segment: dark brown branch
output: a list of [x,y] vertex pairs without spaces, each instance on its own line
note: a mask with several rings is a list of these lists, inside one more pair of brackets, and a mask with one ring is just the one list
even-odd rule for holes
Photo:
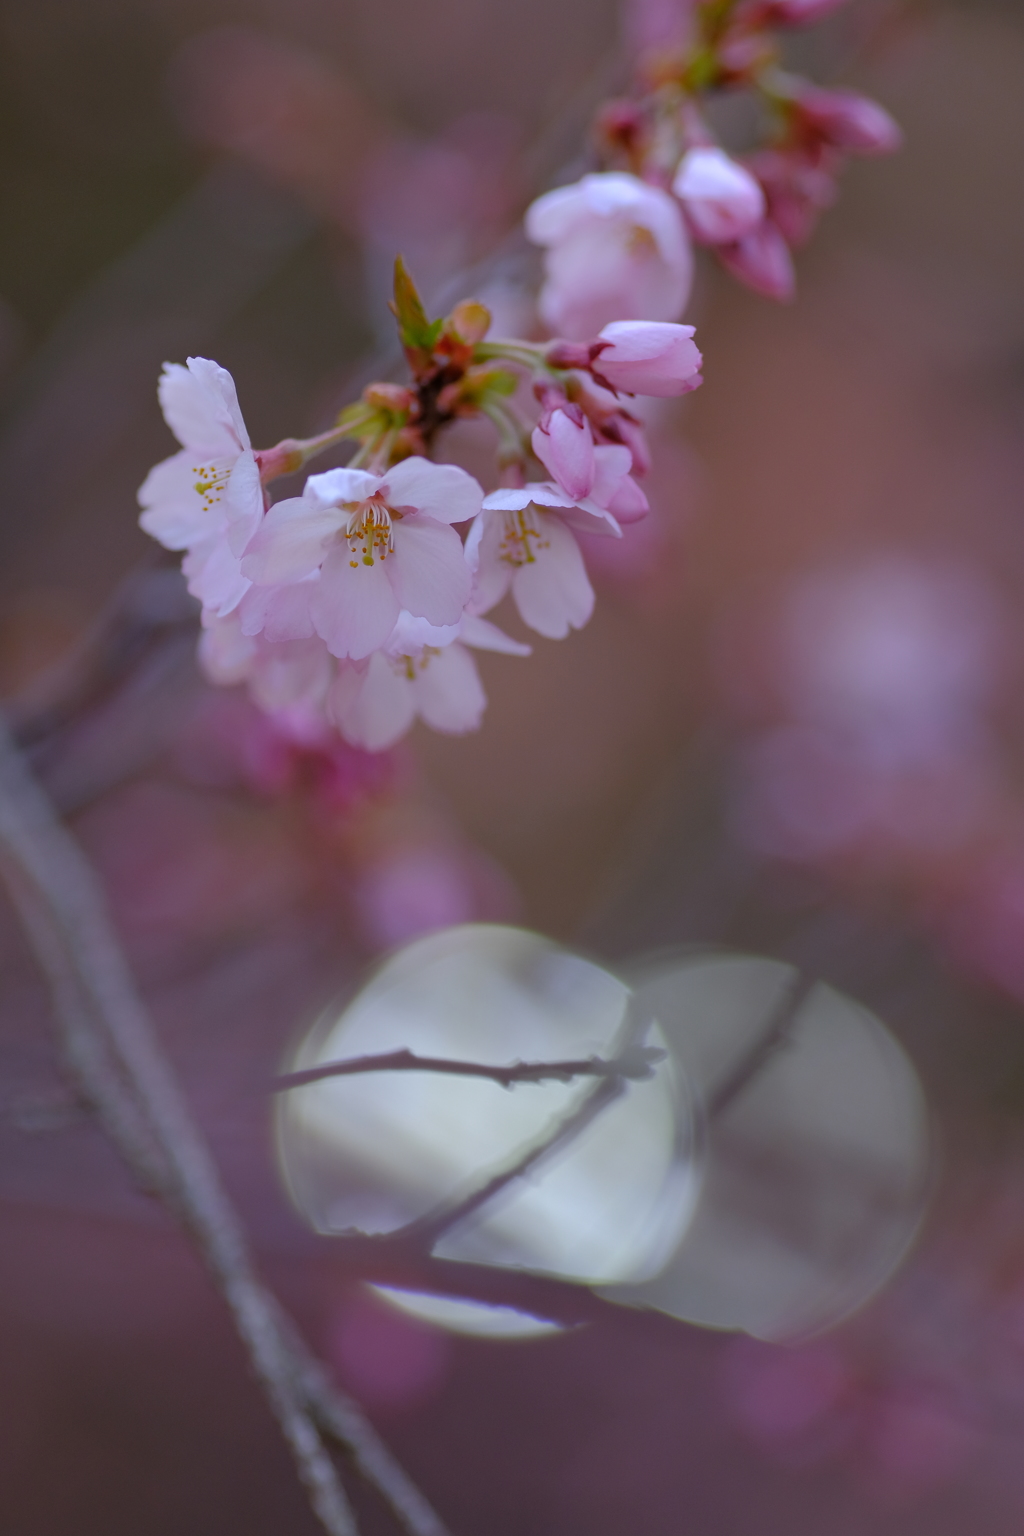
[[444,1536],[441,1523],[392,1462],[354,1404],[332,1396],[319,1375],[313,1404],[313,1362],[282,1323],[280,1307],[255,1274],[240,1224],[221,1185],[219,1175],[162,1056],[153,1029],[118,946],[94,874],[76,843],[59,823],[0,720],[0,847],[4,856],[2,870],[40,962],[49,979],[75,1072],[130,1166],[188,1224],[226,1300],[293,1454],[318,1516],[332,1536],[355,1536],[355,1521],[316,1426],[333,1402],[332,1434],[340,1438],[415,1536]]
[[505,1066],[421,1056],[407,1049],[332,1062],[282,1075],[272,1085],[275,1091],[293,1089],[327,1079],[366,1073],[419,1071],[490,1080],[507,1089],[521,1083],[537,1084],[549,1081],[569,1082],[580,1077],[610,1078],[637,1081],[650,1078],[666,1053],[658,1048],[637,1046],[614,1060],[597,1057],[542,1063],[518,1062]]

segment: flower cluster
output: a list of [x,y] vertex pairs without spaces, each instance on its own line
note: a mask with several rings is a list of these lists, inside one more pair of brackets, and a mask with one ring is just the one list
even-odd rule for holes
[[[398,262],[394,306],[414,385],[372,384],[329,433],[304,442],[288,438],[267,452],[253,451],[230,374],[207,358],[166,365],[159,390],[163,411],[182,448],[151,471],[140,491],[142,527],[168,548],[184,551],[183,569],[202,608],[201,663],[213,682],[245,683],[261,708],[290,718],[296,730],[333,726],[350,743],[375,751],[391,746],[418,717],[437,730],[459,734],[478,726],[486,701],[470,647],[526,656],[531,648],[511,638],[484,616],[510,591],[522,621],[542,636],[559,639],[588,621],[595,601],[574,532],[598,532],[614,537],[648,510],[637,479],[649,462],[641,424],[622,404],[622,392],[679,395],[699,384],[701,360],[688,326],[627,321],[610,324],[588,344],[485,341],[490,318],[481,305],[463,303],[443,321],[429,322],[404,267]],[[466,470],[425,457],[439,428],[474,412],[490,415],[499,430],[506,485],[488,495]],[[361,444],[349,466],[308,476],[299,495],[271,502],[266,486],[346,437]],[[509,399],[528,370],[541,413],[534,427]]]
[[[598,124],[609,167],[539,197],[526,212],[526,233],[546,250],[546,278],[538,306],[552,341],[487,339],[492,318],[483,304],[467,299],[442,318],[430,320],[401,258],[396,263],[393,308],[411,382],[375,382],[320,437],[253,451],[229,373],[205,358],[166,367],[159,387],[163,414],[183,447],[151,472],[140,491],[142,526],[168,548],[184,551],[183,569],[202,609],[201,663],[217,683],[245,683],[262,709],[287,716],[299,735],[333,728],[354,745],[376,752],[396,742],[417,717],[440,731],[460,733],[478,726],[486,701],[471,650],[530,653],[485,617],[509,594],[524,624],[545,638],[560,639],[589,620],[595,600],[576,533],[616,536],[649,510],[640,481],[651,463],[642,423],[629,407],[632,396],[677,397],[703,382],[692,327],[679,324],[693,279],[693,243],[711,246],[727,268],[755,289],[782,298],[793,292],[791,248],[807,238],[845,155],[895,148],[899,131],[880,107],[848,92],[822,90],[780,70],[775,32],[816,20],[841,0],[676,0],[679,38],[643,60],[637,97],[606,106]],[[757,92],[777,125],[771,142],[738,159],[716,143],[700,110],[705,97],[738,87]],[[501,487],[488,494],[466,471],[430,458],[439,432],[470,415],[487,417],[496,429]],[[266,487],[347,438],[359,446],[347,466],[308,476],[300,494],[272,503]]]
[[[598,117],[597,134],[607,168],[540,197],[527,212],[529,238],[545,250],[546,277],[540,300],[541,317],[554,332],[579,341],[611,321],[626,318],[675,321],[684,313],[694,272],[693,243],[710,247],[729,273],[764,296],[787,301],[796,289],[792,253],[810,237],[821,211],[835,201],[838,175],[847,156],[888,154],[900,145],[900,129],[879,105],[849,90],[824,90],[781,69],[776,31],[812,24],[843,0],[677,0],[680,42],[653,52],[642,63],[636,96],[609,104]],[[771,125],[768,142],[734,155],[718,144],[701,109],[705,98],[740,88],[755,93]]]

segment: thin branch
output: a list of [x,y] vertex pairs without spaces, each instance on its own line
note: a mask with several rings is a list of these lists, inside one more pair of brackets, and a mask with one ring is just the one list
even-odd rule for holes
[[771,1057],[786,1044],[797,1015],[816,984],[815,978],[797,972],[788,981],[760,1032],[748,1050],[725,1073],[718,1085],[709,1090],[704,1104],[709,1122],[721,1117],[763,1069]]
[[[279,1305],[255,1274],[241,1227],[198,1128],[194,1125],[121,954],[91,867],[70,834],[60,825],[12,741],[5,722],[0,717],[0,848],[5,856],[1,869],[52,989],[75,1070],[128,1163],[187,1222],[229,1306],[256,1373],[263,1384],[321,1522],[333,1536],[355,1536],[355,1520],[313,1419],[308,1354],[297,1351],[294,1334],[283,1328]],[[332,1433],[338,1435],[414,1536],[442,1536],[441,1523],[391,1461],[355,1405],[337,1397]],[[319,1385],[317,1418],[323,1418],[324,1391]]]
[[542,1063],[522,1061],[503,1066],[449,1059],[420,1056],[407,1049],[337,1061],[283,1075],[274,1080],[273,1091],[293,1089],[327,1079],[366,1073],[417,1071],[486,1079],[508,1089],[519,1083],[537,1084],[549,1081],[569,1082],[580,1077],[612,1078],[633,1081],[649,1079],[666,1054],[662,1049],[638,1046],[613,1060],[595,1056],[579,1059]]

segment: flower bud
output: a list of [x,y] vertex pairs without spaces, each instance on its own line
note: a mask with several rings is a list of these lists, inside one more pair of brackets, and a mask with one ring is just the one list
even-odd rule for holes
[[611,388],[637,394],[666,398],[685,394],[699,386],[702,356],[692,339],[695,328],[678,324],[640,321],[619,321],[605,326],[599,336],[599,346],[594,347],[596,372]]
[[700,241],[713,245],[736,242],[755,228],[765,216],[766,207],[763,190],[751,174],[719,148],[712,146],[692,148],[683,158],[673,181],[672,190],[683,206],[692,234]]
[[588,496],[593,486],[595,473],[594,444],[590,428],[584,419],[578,422],[565,410],[559,408],[552,411],[546,425],[537,426],[531,438],[534,451],[539,459],[569,495],[575,499]]
[[449,318],[449,325],[459,338],[468,345],[472,345],[483,340],[491,326],[491,314],[487,307],[475,300],[465,300],[456,305]]
[[790,302],[795,294],[795,273],[789,248],[777,226],[767,218],[758,228],[734,244],[719,247],[717,253],[725,268],[742,283],[764,296],[783,302]]
[[799,95],[794,104],[797,120],[829,144],[848,153],[878,155],[891,153],[900,148],[904,138],[898,124],[879,104],[852,91],[840,90],[826,90],[809,87]]
[[847,0],[764,0],[753,7],[753,19],[761,26],[797,27],[814,24],[844,4]]

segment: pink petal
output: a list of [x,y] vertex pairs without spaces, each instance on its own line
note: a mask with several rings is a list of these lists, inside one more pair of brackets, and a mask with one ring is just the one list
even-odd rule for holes
[[501,558],[500,548],[504,529],[504,518],[500,512],[484,511],[472,524],[465,547],[466,562],[473,575],[473,586],[469,607],[475,615],[485,613],[497,604],[509,589],[512,576],[512,566]]
[[666,398],[688,393],[700,383],[701,353],[693,341],[693,327],[661,322],[625,321],[608,324],[600,333],[599,339],[612,344],[602,350],[596,361],[597,370],[616,388],[637,394]]
[[367,566],[343,543],[332,548],[325,559],[320,578],[310,597],[310,611],[314,626],[334,657],[362,659],[385,643],[397,620],[400,607],[383,561],[377,560]]
[[549,482],[531,482],[521,488],[501,488],[484,497],[483,506],[484,511],[515,511],[522,510],[531,505],[546,507],[567,508],[575,505],[575,499],[559,487]]
[[477,648],[510,655],[527,656],[533,652],[530,646],[514,640],[491,622],[475,614],[467,613],[462,620],[459,637],[464,644]]
[[767,210],[763,190],[751,173],[716,146],[697,146],[684,156],[676,173],[672,190],[682,203],[696,237],[710,244],[730,243],[742,238],[759,225]]
[[239,616],[243,633],[247,635],[263,634],[268,642],[277,642],[308,639],[315,635],[310,612],[310,597],[316,583],[302,582],[279,587],[252,586],[243,598],[239,607]]
[[332,680],[334,664],[320,640],[286,642],[261,646],[250,679],[250,693],[261,708],[271,711],[304,706],[321,709]]
[[451,734],[461,734],[478,728],[487,701],[475,664],[468,650],[456,643],[436,655],[432,655],[416,666],[412,688],[418,713],[432,729]]
[[250,450],[240,454],[231,472],[223,497],[223,505],[228,527],[228,540],[233,553],[240,557],[249,541],[260,525],[264,511],[263,495],[259,467],[254,454]]
[[243,634],[234,613],[224,618],[215,618],[202,630],[198,648],[198,658],[205,675],[213,682],[220,685],[230,685],[244,681],[248,675],[256,654],[257,644],[255,640]]
[[555,515],[544,518],[544,548],[538,548],[535,561],[516,568],[512,581],[513,596],[520,614],[526,624],[542,635],[553,639],[564,638],[571,627],[582,628],[593,612],[594,596],[578,545],[570,530]]
[[387,505],[401,509],[409,507],[443,524],[461,523],[479,514],[483,494],[482,489],[474,478],[457,466],[435,464],[421,457],[410,457],[389,470],[382,482]]
[[144,510],[139,519],[142,529],[169,549],[186,549],[200,540],[211,536],[211,518],[206,504],[196,493],[192,454],[186,450],[158,463],[148,474],[138,493],[138,499]]
[[233,381],[227,372],[209,359],[190,358],[187,369],[178,364],[165,364],[158,386],[158,395],[165,420],[185,448],[215,455],[233,455],[250,447],[250,441],[239,409]]
[[241,568],[250,579],[262,585],[275,585],[302,580],[318,568],[330,541],[347,519],[346,515],[331,507],[324,508],[305,496],[281,501],[271,508],[246,547]]
[[386,560],[387,574],[393,585],[400,607],[437,625],[457,624],[469,597],[472,579],[460,539],[453,529],[422,513],[394,523],[394,551]]
[[238,606],[251,584],[242,574],[237,558],[232,554],[225,537],[219,535],[194,546],[185,557],[182,564],[189,592],[200,600],[204,606],[223,617]]
[[595,471],[593,438],[588,424],[577,425],[565,411],[557,409],[551,415],[546,432],[540,426],[533,431],[531,439],[534,452],[567,494],[575,500],[589,495],[593,486]]
[[366,471],[343,468],[338,468],[308,476],[302,494],[322,507],[337,506],[346,502],[359,502],[375,494],[382,484],[382,478]]
[[370,657],[368,666],[362,672],[350,667],[342,668],[328,698],[328,712],[347,741],[370,751],[380,751],[390,746],[406,732],[415,717],[415,703],[412,684],[395,670],[382,653],[377,652]]

